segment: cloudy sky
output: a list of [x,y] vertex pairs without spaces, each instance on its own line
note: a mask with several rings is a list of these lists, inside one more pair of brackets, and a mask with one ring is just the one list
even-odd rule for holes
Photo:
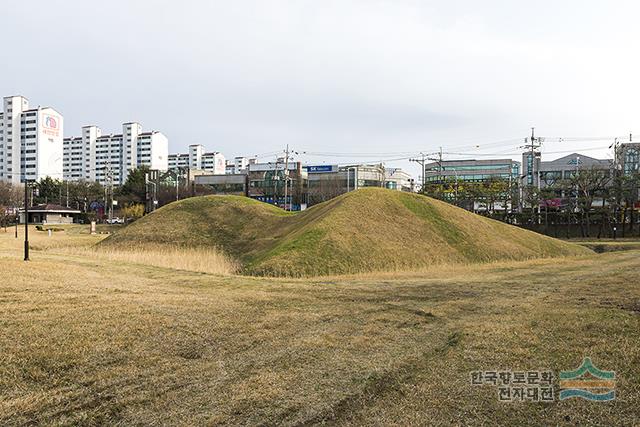
[[[402,159],[418,152],[444,151],[466,157],[511,156],[534,125],[539,135],[548,137],[543,148],[548,160],[574,149],[605,158],[611,138],[635,131],[640,139],[640,54],[638,50],[640,3],[633,1],[511,1],[325,0],[141,1],[32,0],[4,2],[0,30],[3,47],[0,87],[1,95],[23,94],[35,105],[51,105],[65,115],[65,135],[78,135],[83,124],[98,124],[106,133],[119,132],[121,122],[140,121],[146,130],[160,130],[170,138],[170,151],[184,151],[189,144],[200,143],[229,157],[262,155],[263,160],[288,145],[301,152],[299,158],[310,163],[343,163],[354,160]],[[410,168],[404,159],[389,163]]]

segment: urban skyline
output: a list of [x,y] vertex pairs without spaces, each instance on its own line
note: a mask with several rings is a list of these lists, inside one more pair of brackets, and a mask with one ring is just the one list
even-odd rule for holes
[[[592,137],[539,137],[540,145],[539,150],[549,162],[563,157],[570,153],[579,152],[589,157],[613,160],[613,152],[610,147],[605,149],[605,145],[611,146],[616,140],[620,143],[629,142],[636,142],[640,139],[640,135],[629,134],[616,136]],[[367,153],[354,153],[349,162],[343,159],[349,158],[350,152],[338,152],[322,153],[310,152],[311,156],[307,157],[305,150],[296,150],[299,160],[308,165],[319,164],[336,164],[345,165],[353,163],[387,163],[391,166],[401,164],[406,170],[411,170],[409,159],[423,154],[433,156],[438,154],[434,147],[429,147],[435,151],[424,150],[419,152],[400,151],[381,153],[372,153],[363,160],[361,156]],[[444,151],[442,146],[438,147],[449,160],[463,160],[478,159],[496,159],[509,158],[515,161],[521,161],[522,152],[526,150],[526,141],[531,138],[514,138],[507,140],[482,143],[474,147],[486,146],[494,149],[490,151],[499,151],[500,147],[512,147],[508,150],[489,154],[479,150],[474,153],[472,145],[467,146],[467,152],[463,153],[456,149],[459,145],[454,145],[448,150]],[[236,148],[236,152],[226,155],[226,159],[232,159],[236,157],[255,158],[261,161],[266,161],[280,157],[284,152],[284,148],[274,150],[269,152],[252,155]],[[80,132],[75,132],[66,127],[64,134],[65,141],[75,138],[80,140],[87,128],[96,128],[103,139],[109,136],[121,136],[123,132],[104,132],[101,127],[94,125],[85,125],[80,128]],[[545,151],[547,141],[551,143],[580,142],[590,145],[574,150]],[[201,146],[209,148],[213,144],[190,143],[176,149],[168,149],[168,157],[184,154],[193,146]],[[218,153],[227,154],[215,148],[210,154]],[[16,95],[12,97],[21,97],[28,101],[28,96]],[[91,121],[93,123],[102,123],[100,119]],[[162,131],[153,129],[153,133],[163,133]],[[176,147],[178,143],[174,143],[171,147]],[[405,156],[399,160],[397,156]],[[64,117],[65,114],[56,113]]]
[[[586,144],[567,137],[613,137],[639,131],[633,100],[640,95],[634,74],[638,59],[628,53],[639,36],[634,19],[640,6],[634,3],[537,2],[533,5],[463,2],[453,5],[408,1],[352,2],[242,2],[183,2],[179,4],[117,1],[91,6],[79,1],[67,1],[45,11],[35,2],[14,2],[4,7],[1,34],[14,41],[5,47],[7,56],[17,60],[4,63],[0,94],[17,93],[57,108],[67,117],[67,129],[72,130],[99,120],[107,133],[126,120],[141,122],[149,129],[161,129],[170,141],[170,152],[180,152],[190,144],[202,144],[232,157],[282,150],[287,143],[301,152],[416,152],[461,147],[483,155],[496,146],[514,151],[533,125],[549,140],[542,152],[577,151]],[[611,141],[590,141],[593,157],[605,157]],[[43,28],[60,49],[42,49],[39,33]],[[508,139],[514,142],[505,147],[490,144]],[[308,155],[309,164],[322,159]],[[40,72],[46,63],[46,77]]]

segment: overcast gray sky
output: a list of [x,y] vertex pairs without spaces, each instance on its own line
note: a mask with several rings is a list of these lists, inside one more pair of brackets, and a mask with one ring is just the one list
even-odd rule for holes
[[78,135],[83,124],[97,124],[106,132],[119,132],[122,121],[140,121],[146,130],[160,130],[170,138],[170,151],[184,151],[190,143],[200,143],[227,156],[261,154],[283,149],[285,144],[310,153],[337,153],[330,156],[307,155],[301,159],[314,163],[341,163],[366,157],[339,153],[372,153],[370,159],[402,158],[412,152],[438,150],[484,154],[515,152],[532,125],[541,136],[568,138],[561,142],[550,140],[544,146],[550,160],[565,150],[584,149],[586,154],[604,157],[610,141],[570,141],[570,137],[610,137],[640,131],[640,56],[638,52],[640,3],[633,1],[523,1],[311,0],[145,1],[29,0],[3,2],[0,35],[3,42],[0,87],[1,95],[22,94],[34,104],[53,106],[65,115],[65,136]]

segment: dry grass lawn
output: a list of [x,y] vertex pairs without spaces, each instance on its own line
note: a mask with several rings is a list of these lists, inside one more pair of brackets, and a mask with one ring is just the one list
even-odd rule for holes
[[[273,424],[440,425],[522,424],[527,425],[638,425],[640,414],[640,252],[634,250],[581,257],[441,268],[410,274],[368,275],[304,280],[255,278],[191,271],[189,265],[154,265],[146,259],[110,258],[96,254],[87,248],[102,237],[62,232],[51,237],[33,231],[32,262],[21,261],[21,238],[16,241],[11,232],[0,235],[0,425],[269,425]],[[617,399],[607,404],[576,400],[548,403],[499,403],[494,388],[470,386],[469,371],[511,368],[515,370],[550,369],[556,372],[576,368],[584,356],[590,356],[599,368],[617,372]]]

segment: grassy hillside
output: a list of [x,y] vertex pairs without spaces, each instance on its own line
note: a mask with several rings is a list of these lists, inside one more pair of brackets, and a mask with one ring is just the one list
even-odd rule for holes
[[246,273],[259,275],[300,276],[343,274],[378,271],[415,270],[436,264],[485,262],[508,259],[513,260],[558,256],[569,256],[589,253],[588,249],[482,217],[442,202],[419,195],[374,188],[369,188],[346,194],[297,214],[288,213],[267,204],[236,196],[209,196],[188,199],[165,206],[105,240],[102,245],[162,244],[216,248],[240,261]]

